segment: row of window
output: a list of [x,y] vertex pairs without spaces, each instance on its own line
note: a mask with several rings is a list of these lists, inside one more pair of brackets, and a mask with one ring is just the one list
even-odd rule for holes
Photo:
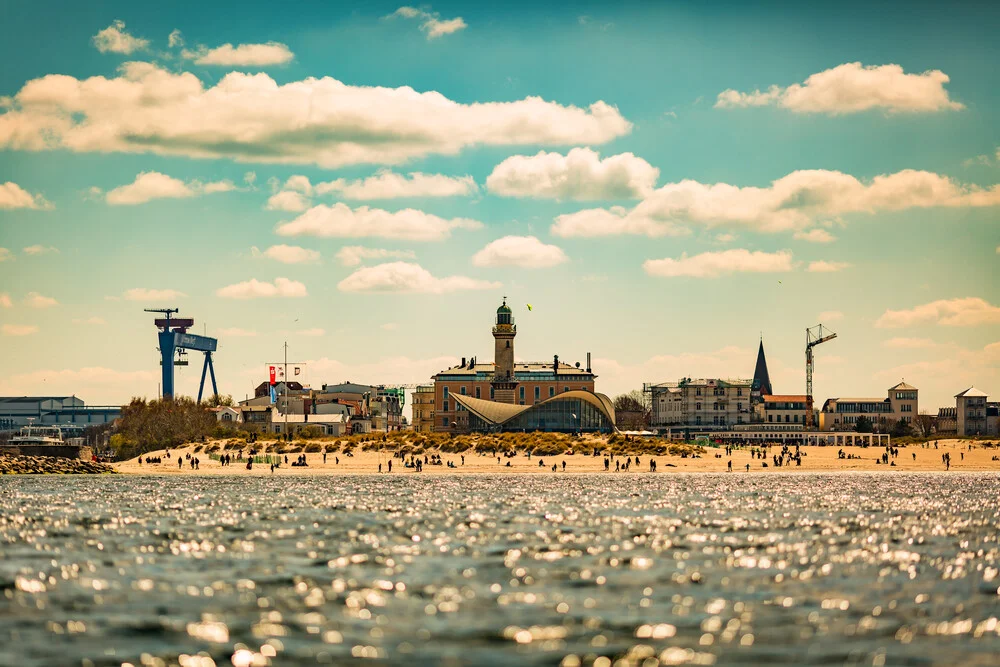
[[[713,396],[726,396],[726,388],[719,388],[717,387],[713,389]],[[743,396],[743,388],[736,388],[737,393],[735,394],[739,397]],[[696,396],[702,396],[702,388],[696,388],[695,393]]]

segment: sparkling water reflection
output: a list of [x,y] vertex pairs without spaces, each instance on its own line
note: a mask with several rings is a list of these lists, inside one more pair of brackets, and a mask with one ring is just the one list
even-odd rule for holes
[[26,478],[0,479],[0,665],[240,665],[345,664],[594,665],[729,664],[996,665],[1000,651],[999,547],[1000,479],[996,475],[891,474],[819,475],[526,476],[162,478],[156,477]]

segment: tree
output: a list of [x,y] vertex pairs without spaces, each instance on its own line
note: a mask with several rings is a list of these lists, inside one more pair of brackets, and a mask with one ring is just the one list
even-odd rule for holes
[[872,422],[869,418],[864,416],[859,416],[855,424],[855,431],[859,433],[873,433],[873,426]]
[[234,406],[234,401],[231,395],[222,395],[214,394],[204,402],[209,407],[221,407],[223,406],[230,407]]
[[909,423],[908,423],[902,418],[893,425],[891,432],[892,437],[900,438],[912,435],[912,429]]
[[190,398],[178,397],[151,401],[135,398],[122,409],[117,432],[110,440],[118,458],[129,458],[150,451],[194,441],[210,435],[217,423],[216,418],[205,403],[199,404]]
[[630,430],[644,430],[650,423],[650,411],[649,402],[645,393],[639,390],[635,390],[618,396],[613,401],[616,418],[616,425],[619,429]]
[[933,415],[927,412],[921,412],[917,417],[914,423],[914,428],[918,431],[919,435],[926,437],[930,436],[936,420],[936,415]]

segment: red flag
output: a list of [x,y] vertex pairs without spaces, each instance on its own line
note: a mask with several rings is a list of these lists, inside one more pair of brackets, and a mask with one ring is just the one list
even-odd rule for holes
[[276,380],[275,376],[276,372],[275,366],[271,365],[273,366],[269,366],[269,381],[271,385],[274,385]]

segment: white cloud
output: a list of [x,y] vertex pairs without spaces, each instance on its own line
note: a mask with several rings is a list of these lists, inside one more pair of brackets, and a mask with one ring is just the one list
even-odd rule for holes
[[408,6],[402,6],[386,18],[398,17],[408,19],[416,19],[421,21],[420,27],[427,35],[427,39],[430,40],[465,29],[467,25],[461,16],[451,19],[441,19],[437,12],[430,12]]
[[307,290],[303,283],[278,276],[273,283],[259,281],[254,279],[226,286],[218,289],[215,294],[220,297],[238,299],[267,298],[301,298],[307,296]]
[[192,51],[185,50],[182,54],[184,58],[193,60],[196,65],[211,66],[260,67],[286,64],[294,58],[293,52],[284,44],[272,41],[262,44],[241,44],[234,47],[230,42],[212,49],[202,48]]
[[301,212],[306,210],[310,207],[311,203],[310,199],[301,193],[289,190],[285,190],[274,194],[268,198],[265,208],[268,210],[274,210],[292,212]]
[[220,328],[218,331],[218,335],[222,337],[253,337],[257,336],[257,332],[236,327],[231,328]]
[[117,53],[129,55],[137,51],[145,50],[149,45],[149,40],[135,37],[128,33],[124,22],[116,19],[112,24],[92,37],[93,45],[102,53]]
[[48,308],[58,305],[58,301],[54,298],[45,296],[33,291],[28,293],[25,299],[25,305],[31,308],[40,309]]
[[924,338],[894,337],[883,342],[883,346],[892,349],[925,349],[934,347],[936,344],[933,340]]
[[118,187],[106,193],[105,198],[109,205],[135,205],[145,203],[155,199],[174,198],[188,198],[198,195],[232,191],[237,188],[232,182],[227,180],[205,183],[196,180],[186,182],[155,171],[139,173],[133,183]]
[[583,200],[634,199],[651,194],[659,176],[659,170],[632,153],[624,153],[601,159],[599,153],[588,148],[574,148],[565,156],[559,153],[541,151],[533,156],[517,155],[509,157],[495,167],[485,183],[492,193],[507,196]]
[[23,248],[24,254],[31,256],[53,253],[59,254],[59,251],[57,248],[50,246],[45,246],[38,244]]
[[175,29],[168,35],[168,47],[171,48],[183,47],[185,42],[179,29]]
[[130,301],[144,301],[153,302],[170,301],[188,296],[179,290],[167,289],[131,288],[123,293],[123,298]]
[[0,247],[0,262],[9,261],[7,260],[13,261],[15,258],[14,254],[7,248]]
[[842,262],[819,260],[810,262],[807,271],[812,272],[826,273],[833,272],[838,272],[850,267],[851,263]]
[[251,249],[253,255],[275,260],[287,264],[306,263],[310,263],[319,261],[321,256],[318,251],[290,245],[280,244],[269,247],[266,251],[261,252],[256,246]]
[[9,336],[27,336],[38,332],[38,327],[33,325],[3,324],[0,328],[0,333]]
[[472,262],[475,266],[486,267],[514,266],[524,268],[545,268],[555,266],[569,260],[566,254],[557,246],[544,244],[537,238],[533,236],[506,236],[489,243],[472,257]]
[[844,316],[843,312],[839,311],[824,311],[819,313],[818,320],[821,322],[829,322],[841,320]]
[[326,183],[317,184],[315,189],[318,194],[335,193],[344,198],[354,200],[372,200],[402,198],[468,196],[478,192],[478,187],[471,176],[460,176],[454,177],[441,174],[427,174],[416,172],[404,175],[383,169],[372,176],[362,179],[350,181],[339,179]]
[[106,325],[106,321],[102,318],[95,316],[84,318],[73,318],[71,323],[82,325],[102,326]]
[[449,238],[453,229],[475,230],[483,227],[482,223],[471,219],[457,218],[449,220],[417,210],[408,208],[393,212],[363,206],[355,209],[339,202],[331,206],[321,205],[313,207],[292,221],[280,224],[277,228],[277,234],[283,236],[312,236],[328,238],[351,238],[374,237],[414,241],[438,241]]
[[295,332],[297,335],[311,337],[319,337],[323,336],[327,332],[322,328],[307,328]]
[[803,84],[794,84],[786,88],[771,86],[766,92],[756,90],[749,94],[730,89],[718,94],[715,108],[739,108],[776,105],[798,113],[816,113],[839,114],[854,113],[874,109],[882,109],[888,112],[928,112],[963,109],[964,105],[951,100],[944,86],[951,79],[941,71],[931,70],[918,74],[906,74],[900,65],[864,66],[858,62],[841,65],[809,76]]
[[[0,185],[0,210],[22,209],[49,210],[55,207],[45,199],[42,195],[38,194],[33,195],[19,186],[18,184],[8,181]],[[3,116],[0,114],[0,123],[2,123]]]
[[13,304],[10,295],[6,292],[2,292],[0,295],[0,307],[5,308],[11,308]]
[[394,262],[359,269],[341,281],[337,287],[343,292],[415,293],[439,294],[464,290],[474,290],[498,288],[502,283],[479,280],[462,276],[436,277],[416,263]]
[[132,62],[122,65],[120,75],[110,79],[100,76],[82,80],[67,75],[48,75],[25,84],[0,115],[0,149],[151,153],[207,159],[228,158],[246,162],[312,164],[328,168],[359,164],[396,164],[433,154],[453,155],[470,146],[564,145],[604,143],[631,131],[631,124],[612,106],[598,100],[587,108],[565,106],[536,97],[510,102],[457,103],[434,91],[420,93],[408,87],[394,88],[348,85],[327,76],[280,84],[267,75],[230,72],[209,89],[192,73],[173,73],[149,63]]
[[[892,174],[876,176],[868,184],[841,172],[821,170],[795,171],[775,181],[768,187],[741,187],[723,183],[705,184],[689,180],[664,185],[633,208],[591,209],[557,216],[551,230],[554,234],[565,237],[576,236],[590,237],[623,234],[645,235],[650,237],[689,234],[688,224],[711,228],[723,225],[741,227],[763,232],[802,231],[818,220],[832,220],[849,213],[874,213],[915,208],[950,207],[984,207],[1000,205],[1000,186],[994,185],[988,189],[958,183],[946,176],[924,171],[905,170]],[[824,240],[819,234],[814,240]]]
[[415,253],[411,250],[393,250],[378,248],[368,248],[360,246],[344,246],[341,250],[337,252],[336,257],[344,266],[355,266],[360,265],[365,259],[386,259],[390,258],[411,259],[415,257]]
[[649,275],[663,277],[679,277],[683,276],[708,278],[717,277],[734,273],[771,273],[788,272],[792,270],[792,254],[786,250],[772,253],[742,249],[732,249],[718,252],[707,252],[689,257],[685,254],[679,259],[668,258],[655,260],[647,260],[642,266]]
[[800,230],[795,232],[793,236],[794,239],[815,243],[829,243],[834,241],[837,239],[833,235],[824,229],[815,228],[808,230]]
[[897,328],[926,323],[934,323],[945,326],[971,326],[1000,323],[1000,307],[994,306],[978,296],[934,301],[908,310],[888,310],[876,321],[875,326],[882,328]]

